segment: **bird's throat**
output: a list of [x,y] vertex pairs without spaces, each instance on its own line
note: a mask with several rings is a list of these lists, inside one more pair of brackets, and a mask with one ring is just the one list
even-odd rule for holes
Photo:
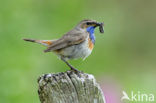
[[94,43],[95,45],[95,38],[94,31],[95,27],[91,26],[86,29],[86,30],[89,34],[89,36],[93,44]]

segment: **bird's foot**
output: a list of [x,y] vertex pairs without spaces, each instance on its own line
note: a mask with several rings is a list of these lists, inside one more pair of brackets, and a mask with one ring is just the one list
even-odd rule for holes
[[80,71],[79,70],[74,68],[75,67],[71,67],[71,70],[78,74],[82,72]]

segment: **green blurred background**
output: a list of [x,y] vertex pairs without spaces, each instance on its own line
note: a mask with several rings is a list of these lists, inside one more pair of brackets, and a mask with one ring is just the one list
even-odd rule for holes
[[[112,95],[114,94],[118,95],[122,95],[122,89],[129,93],[133,90],[133,91],[150,94],[151,93],[156,94],[156,22],[156,0],[82,0],[1,0],[0,3],[0,103],[39,103],[37,91],[38,88],[37,79],[42,73],[61,72],[70,69],[52,53],[43,53],[44,47],[37,44],[30,43],[22,41],[22,38],[49,39],[58,38],[71,29],[80,21],[87,18],[96,20],[101,22],[105,22],[105,32],[102,36],[96,29],[96,45],[91,55],[84,61],[80,60],[70,61],[74,66],[85,72],[93,74],[98,80],[105,92],[105,86],[110,88],[106,88],[106,95],[107,97],[107,92]],[[115,102],[112,101],[107,103],[119,103],[114,99]],[[116,89],[110,93],[111,87]],[[129,103],[135,103],[134,101]],[[141,103],[147,103],[146,101]]]

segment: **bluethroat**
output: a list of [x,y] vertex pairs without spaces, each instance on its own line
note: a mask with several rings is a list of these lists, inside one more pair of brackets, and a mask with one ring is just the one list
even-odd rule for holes
[[46,52],[53,52],[63,61],[73,70],[75,71],[79,71],[77,69],[72,66],[72,65],[68,63],[68,60],[72,59],[76,59],[80,58],[84,59],[90,55],[93,49],[95,42],[95,38],[94,31],[96,27],[100,27],[99,28],[100,33],[104,33],[103,23],[99,23],[94,20],[82,20],[81,22],[76,25],[76,27],[71,30],[61,37],[61,38],[53,40],[42,40],[26,39],[22,39],[26,41],[27,41],[41,44],[49,48],[43,51]]

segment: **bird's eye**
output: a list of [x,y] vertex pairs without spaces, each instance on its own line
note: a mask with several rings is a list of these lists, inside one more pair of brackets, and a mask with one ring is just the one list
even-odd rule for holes
[[89,22],[86,23],[87,25],[91,25],[91,23]]

